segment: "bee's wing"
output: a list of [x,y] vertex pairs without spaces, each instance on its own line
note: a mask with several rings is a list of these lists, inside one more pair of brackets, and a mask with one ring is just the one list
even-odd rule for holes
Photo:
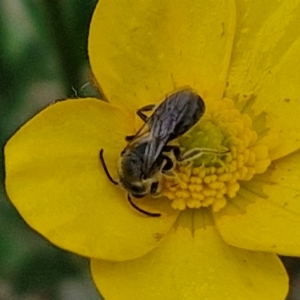
[[134,137],[127,146],[128,147],[130,148],[140,144],[143,143],[148,142],[150,138],[150,130],[148,124],[149,123],[145,123],[138,131],[135,135]]
[[162,151],[164,146],[170,141],[182,135],[198,121],[205,111],[205,106],[201,97],[190,89],[185,89],[169,96],[160,104],[157,107],[146,123],[148,130],[149,130],[147,144],[144,155],[145,163],[145,172],[150,171]]
[[171,140],[174,133],[175,129],[185,112],[185,110],[175,114],[171,111],[166,109],[162,109],[161,111],[157,112],[150,117],[147,123],[148,123],[150,129],[149,136],[149,141],[147,144],[145,151],[145,170],[150,170],[153,165],[163,150],[163,147]]

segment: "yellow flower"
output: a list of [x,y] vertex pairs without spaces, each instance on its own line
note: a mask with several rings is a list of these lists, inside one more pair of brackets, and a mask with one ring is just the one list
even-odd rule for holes
[[[153,0],[133,1],[129,0],[115,1],[102,0],[97,6],[92,21],[89,42],[90,59],[94,74],[110,104],[94,99],[67,100],[48,107],[22,127],[8,142],[5,148],[6,186],[9,197],[28,224],[58,246],[91,258],[91,269],[95,283],[106,299],[263,299],[278,300],[286,298],[289,280],[277,254],[300,256],[299,150],[300,114],[300,74],[299,1],[187,0],[163,1]],[[231,151],[225,155],[205,155],[191,164],[176,166],[177,178],[164,180],[163,198],[153,199],[149,197],[134,200],[138,205],[148,211],[161,213],[161,217],[155,218],[140,214],[129,205],[124,191],[109,182],[99,161],[99,149],[104,148],[106,162],[113,176],[117,179],[116,162],[126,143],[124,137],[137,131],[135,112],[139,107],[160,101],[168,92],[190,85],[204,99],[207,109],[205,115],[191,133],[179,139],[180,145],[187,150],[197,147],[225,147]]]

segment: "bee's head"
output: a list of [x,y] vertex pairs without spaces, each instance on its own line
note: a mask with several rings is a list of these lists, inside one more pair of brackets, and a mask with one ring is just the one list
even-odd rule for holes
[[143,175],[142,169],[142,165],[143,161],[138,153],[129,149],[124,149],[121,154],[119,161],[118,174],[119,172],[119,181],[122,187],[130,194],[134,197],[139,198],[143,197],[147,194],[148,190],[147,185],[145,185],[142,179]]
[[131,196],[135,198],[142,198],[148,194],[156,194],[158,189],[158,181],[154,181],[151,179],[147,179],[149,180],[145,180],[131,183],[126,182],[122,182],[122,186],[126,189]]
[[118,171],[120,179],[120,180],[124,180],[132,182],[139,181],[140,181],[143,175],[142,171],[143,161],[139,154],[134,151],[126,150],[128,151],[124,150],[123,151],[119,160],[118,167]]
[[133,181],[133,182],[129,180],[125,177],[124,176],[120,176],[120,185],[131,195],[135,198],[141,198],[145,196],[149,193],[149,187],[147,183],[148,182],[140,181]]
[[126,148],[121,152],[121,156],[119,160],[119,165],[118,169],[119,179],[120,185],[131,195],[136,198],[141,198],[148,194],[155,194],[157,187],[157,183],[154,184],[157,180],[156,176],[157,170],[146,171],[145,168],[144,154],[145,150],[145,144],[141,144],[134,148]]
[[131,197],[132,196],[135,198],[142,198],[148,194],[148,186],[146,185],[142,182],[135,182],[130,184],[131,185],[129,189],[126,190],[130,193]]

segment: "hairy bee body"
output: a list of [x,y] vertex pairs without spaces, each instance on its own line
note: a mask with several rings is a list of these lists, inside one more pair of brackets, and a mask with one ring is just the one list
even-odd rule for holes
[[140,144],[136,144],[133,148],[127,148],[121,156],[119,160],[118,172],[119,176],[119,182],[121,186],[133,196],[136,198],[140,198],[149,193],[149,186],[152,182],[156,182],[158,180],[157,176],[159,169],[159,165],[155,164],[148,170],[147,175],[144,173],[144,169],[143,167],[145,163],[144,155],[147,145],[147,141]]
[[[198,122],[205,110],[204,102],[200,96],[190,89],[185,89],[167,96],[166,99],[157,106],[151,105],[146,106],[138,110],[137,114],[146,122],[134,136],[127,137],[128,144],[121,153],[118,170],[120,185],[131,195],[136,198],[144,197],[147,194],[156,194],[160,176],[172,167],[172,163],[166,153],[174,148],[166,145],[171,141],[182,135]],[[143,112],[153,110],[153,114],[148,118]]]

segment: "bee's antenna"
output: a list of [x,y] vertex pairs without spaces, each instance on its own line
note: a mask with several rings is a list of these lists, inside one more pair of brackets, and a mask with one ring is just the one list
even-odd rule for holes
[[106,174],[108,178],[113,184],[118,185],[118,182],[115,181],[110,174],[107,167],[105,162],[104,159],[103,154],[104,150],[102,149],[101,149],[99,155],[101,163]]
[[130,204],[133,208],[142,213],[148,216],[155,217],[159,217],[162,215],[158,213],[154,213],[148,212],[140,208],[135,204],[133,202],[130,196],[130,194],[128,194],[127,197]]

